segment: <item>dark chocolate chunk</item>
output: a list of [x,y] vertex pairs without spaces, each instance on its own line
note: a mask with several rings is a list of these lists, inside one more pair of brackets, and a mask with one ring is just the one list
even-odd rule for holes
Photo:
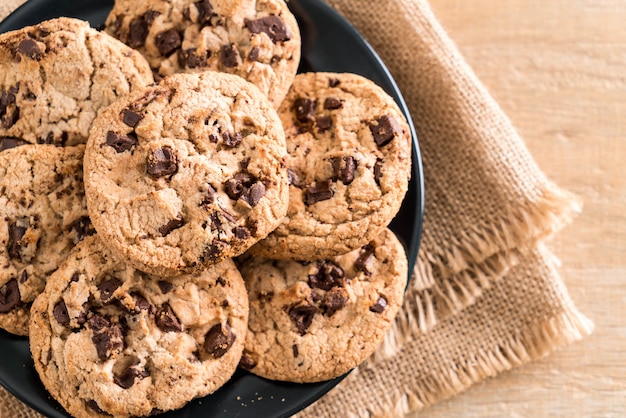
[[225,131],[222,135],[223,143],[226,147],[233,148],[237,146],[241,143],[242,139],[242,137],[241,133],[237,132],[233,134],[226,132]]
[[91,399],[86,401],[85,402],[89,409],[90,409],[97,413],[104,415],[110,416],[112,416],[98,406],[95,400]]
[[294,101],[293,107],[296,115],[297,120],[302,123],[306,123],[312,121],[316,106],[317,106],[317,101],[306,98],[299,98]]
[[122,373],[118,375],[114,375],[114,379],[113,379],[116,384],[124,389],[127,389],[133,386],[135,382],[135,379],[144,379],[150,375],[148,371],[137,366],[133,365],[125,369]]
[[245,370],[250,370],[256,366],[257,362],[253,357],[252,353],[245,351],[244,351],[241,358],[239,362],[239,367]]
[[0,288],[0,313],[7,313],[14,309],[20,303],[21,297],[17,281],[14,277],[13,279],[11,279]]
[[179,50],[178,53],[178,57],[179,65],[184,66],[190,69],[206,67],[207,65],[207,59],[210,55],[210,51],[207,51],[203,54],[198,54],[196,48],[189,48],[191,49]]
[[308,276],[308,283],[311,288],[318,288],[327,291],[334,287],[344,285],[344,271],[340,266],[329,260],[326,260],[318,262],[318,271],[316,274]]
[[159,11],[152,10],[148,10],[148,11],[144,13],[143,18],[148,24],[149,25],[151,25],[156,18],[157,17],[161,14]]
[[135,128],[138,123],[143,119],[143,115],[140,114],[134,111],[129,109],[125,109],[122,113],[123,121],[126,125],[130,127]]
[[288,167],[287,171],[289,184],[294,186],[295,187],[302,188],[304,185],[300,174],[296,171]]
[[29,219],[24,217],[25,218],[20,218],[14,222],[10,222],[8,226],[9,231],[9,236],[7,246],[7,250],[8,254],[11,259],[21,259],[21,250],[25,244],[22,240],[29,226]]
[[367,263],[371,256],[374,254],[375,250],[373,246],[368,244],[362,247],[360,254],[354,264],[355,270],[364,272],[368,274],[371,273],[367,267]]
[[337,311],[343,308],[347,303],[349,299],[349,295],[348,291],[344,288],[340,287],[335,287],[330,290],[327,293],[322,304],[324,314],[330,317]]
[[334,179],[342,181],[343,184],[347,185],[351,183],[354,179],[354,173],[356,169],[357,164],[355,158],[350,156],[346,156],[342,157],[331,157],[331,163],[333,168],[334,174]]
[[28,279],[28,274],[26,270],[23,270],[20,276],[20,278],[19,282],[21,283],[25,283]]
[[158,228],[159,234],[160,232],[162,236],[166,236],[174,230],[179,228],[183,226],[185,224],[184,219],[182,217],[170,220],[167,224],[163,225]]
[[120,353],[124,348],[124,337],[121,324],[111,324],[109,320],[101,316],[96,314],[87,321],[89,328],[93,331],[92,340],[96,349],[99,359],[104,361],[111,357]]
[[330,78],[329,81],[329,87],[336,87],[340,84],[340,80],[336,78]]
[[149,30],[149,24],[143,16],[131,21],[129,25],[129,37],[127,42],[130,47],[135,48],[142,47],[145,43]]
[[226,181],[225,186],[225,191],[231,199],[236,200],[240,198],[249,186],[253,185],[254,179],[249,173],[244,172],[240,172],[235,174],[232,178]]
[[213,12],[213,8],[209,0],[203,0],[194,3],[198,11],[198,23],[202,25],[206,25],[210,24],[211,17],[215,15]]
[[162,56],[166,57],[170,55],[179,48],[182,44],[182,39],[180,33],[174,29],[171,29],[160,33],[155,36],[155,44],[159,52]]
[[318,129],[319,132],[324,132],[328,130],[332,127],[333,123],[333,119],[329,116],[321,116],[316,119],[316,125]]
[[395,135],[401,132],[401,128],[393,117],[389,115],[383,115],[375,121],[370,123],[369,127],[372,134],[375,142],[377,146],[382,147],[386,145],[394,139]]
[[[16,92],[14,87],[10,87],[8,92],[4,91],[0,92],[0,126],[7,129],[14,125],[19,118],[20,111],[19,110],[15,103],[16,99],[15,95],[12,91]],[[18,85],[19,88],[19,82]]]
[[318,311],[317,307],[314,306],[305,301],[303,301],[291,306],[288,310],[288,314],[300,334],[304,335],[312,323],[314,316]]
[[273,55],[270,60],[270,64],[273,65],[277,64],[282,58],[278,55]]
[[34,40],[29,38],[24,38],[19,44],[17,48],[18,53],[31,59],[39,61],[42,57],[43,53],[38,45]]
[[211,244],[206,246],[203,251],[201,258],[202,262],[209,261],[215,262],[221,259],[221,256],[224,251],[226,245],[223,241],[214,240]]
[[220,50],[220,55],[221,61],[224,67],[231,68],[236,67],[238,64],[239,51],[234,43],[227,45],[223,45]]
[[244,240],[249,238],[250,236],[250,232],[247,228],[242,226],[238,226],[233,229],[234,234],[237,239],[239,239]]
[[90,236],[95,234],[96,230],[94,229],[88,216],[82,216],[71,224],[71,229],[75,232],[76,236],[76,243],[82,240],[85,236]]
[[305,194],[305,202],[307,205],[311,205],[321,201],[327,200],[333,197],[334,193],[331,187],[332,180],[328,180],[323,182],[316,182],[315,185],[307,187]]
[[110,302],[113,296],[113,293],[122,285],[122,281],[114,277],[110,278],[103,281],[98,285],[98,289],[100,293],[100,299],[105,303]]
[[333,110],[338,109],[342,107],[342,101],[336,98],[330,97],[329,97],[325,99],[323,107],[328,110]]
[[224,327],[220,324],[216,324],[209,330],[205,336],[204,348],[213,358],[219,358],[226,354],[233,344],[236,338],[235,334],[227,322]]
[[147,155],[146,170],[147,174],[153,179],[157,179],[161,177],[168,177],[174,175],[178,170],[178,159],[173,149],[167,145],[160,148],[154,149]]
[[387,307],[388,303],[385,297],[381,296],[380,296],[375,304],[368,309],[372,312],[377,313],[382,313]]
[[166,294],[173,290],[173,286],[174,287],[172,283],[164,280],[161,280],[157,282],[157,284],[160,290],[163,294]]
[[282,41],[288,41],[291,37],[289,29],[281,18],[275,15],[271,15],[253,20],[245,19],[245,24],[249,31],[255,34],[263,32],[267,34],[274,43]]
[[0,152],[9,149],[24,145],[30,144],[26,141],[16,138],[4,137],[0,137]]
[[383,163],[382,159],[378,158],[374,166],[373,170],[375,182],[376,182],[379,187],[380,185],[380,179],[383,177],[382,168]]
[[247,189],[242,196],[242,199],[253,207],[258,204],[265,194],[266,190],[264,184],[260,182],[256,182]]
[[157,325],[162,331],[167,332],[182,332],[182,326],[171,307],[167,302],[160,307],[155,317],[155,321]]
[[134,312],[143,311],[150,311],[151,307],[151,305],[149,301],[140,293],[137,291],[135,291],[130,293],[130,294],[134,300],[135,304],[135,308]]
[[257,61],[259,60],[260,48],[257,46],[253,46],[255,47],[252,47],[248,55],[248,59],[251,61]]
[[129,150],[137,144],[138,140],[135,134],[131,133],[125,134],[108,131],[106,138],[106,144],[114,148],[117,153],[121,153]]
[[299,354],[299,350],[297,344],[293,344],[292,346],[292,350],[294,358],[297,358]]
[[207,191],[202,200],[200,204],[200,206],[207,210],[209,209],[211,204],[214,203],[215,199],[215,195],[216,191],[214,187],[209,184],[207,184]]
[[62,299],[61,301],[56,304],[53,309],[53,315],[56,320],[60,325],[65,326],[69,325],[70,319],[66,304]]
[[216,280],[216,284],[217,284],[223,287],[224,286],[226,285],[226,282],[224,278],[220,276]]

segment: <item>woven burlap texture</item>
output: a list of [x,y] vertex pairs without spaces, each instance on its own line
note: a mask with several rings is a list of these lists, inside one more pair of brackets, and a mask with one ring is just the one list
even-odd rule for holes
[[[426,202],[424,230],[419,258],[403,309],[384,343],[374,356],[325,397],[301,413],[302,416],[399,416],[459,392],[478,381],[551,352],[560,345],[581,338],[591,331],[592,325],[573,306],[560,279],[551,255],[539,242],[565,226],[580,208],[579,202],[570,194],[558,188],[543,175],[509,121],[476,78],[436,20],[425,0],[327,0],[359,30],[379,53],[393,74],[407,100],[417,131],[424,163]],[[0,389],[0,417],[29,417],[40,416]],[[0,6],[0,18],[13,9],[23,0],[5,0]]]

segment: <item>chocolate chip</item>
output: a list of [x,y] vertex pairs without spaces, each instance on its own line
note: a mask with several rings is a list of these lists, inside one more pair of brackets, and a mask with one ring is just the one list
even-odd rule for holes
[[131,21],[129,25],[129,34],[128,45],[133,48],[142,47],[145,43],[149,30],[149,24],[143,16]]
[[7,246],[7,250],[8,254],[11,259],[16,259],[21,260],[21,251],[25,243],[22,240],[29,226],[29,218],[20,218],[14,222],[10,222],[8,226],[9,231],[9,236]]
[[226,354],[233,344],[236,338],[236,336],[227,322],[223,328],[221,324],[214,325],[205,335],[204,348],[213,358],[219,358]]
[[328,291],[322,304],[322,307],[324,311],[324,314],[330,317],[337,311],[343,308],[347,303],[349,299],[349,295],[347,289],[340,287],[335,287]]
[[20,278],[19,282],[23,284],[24,283],[28,280],[28,274],[26,270],[23,270],[20,276]]
[[62,300],[56,304],[53,309],[53,315],[56,320],[60,325],[65,326],[69,325],[70,319],[67,308],[65,302]]
[[297,344],[293,344],[292,346],[292,350],[294,358],[297,358],[299,354],[299,352]]
[[238,132],[233,134],[226,132],[225,131],[222,135],[223,143],[226,147],[231,148],[233,148],[237,146],[241,143],[242,139],[242,135]]
[[333,88],[336,87],[340,84],[340,80],[336,78],[330,78],[328,82],[329,86],[329,87]]
[[8,313],[18,305],[21,299],[21,297],[17,280],[13,278],[1,287],[0,288],[0,313]]
[[135,312],[142,311],[150,311],[151,309],[151,305],[149,301],[140,293],[137,291],[135,291],[130,293],[130,294],[133,299],[135,303]]
[[382,159],[378,158],[374,166],[373,170],[375,182],[376,182],[379,187],[380,185],[380,179],[381,179],[383,175],[382,168],[383,163]]
[[99,359],[104,361],[111,357],[120,353],[124,348],[124,337],[121,324],[111,324],[109,320],[101,316],[96,314],[87,321],[89,328],[93,331],[92,340],[96,349]]
[[15,105],[16,99],[15,94],[11,92],[13,88],[9,88],[9,92],[3,91],[0,94],[0,127],[7,129],[14,125],[19,118],[20,113],[19,108]]
[[375,143],[380,147],[385,146],[394,139],[395,135],[401,132],[401,128],[393,117],[389,115],[383,115],[375,121],[370,123],[369,127],[374,139]]
[[217,284],[223,287],[226,285],[226,282],[224,278],[220,276],[216,280],[216,284]]
[[259,61],[260,49],[258,46],[253,46],[255,47],[252,47],[248,55],[248,59],[251,61]]
[[167,332],[182,332],[182,326],[171,307],[168,303],[164,303],[160,308],[157,313],[155,317],[155,321],[157,325],[162,331]]
[[318,129],[319,132],[324,132],[328,130],[332,127],[333,123],[332,118],[329,116],[321,116],[316,119],[316,125]]
[[226,181],[225,186],[225,192],[230,198],[234,200],[238,200],[244,193],[254,182],[253,176],[248,173],[244,172],[240,172],[235,174],[232,178]]
[[304,185],[303,180],[302,182],[301,176],[297,171],[290,168],[288,168],[287,171],[289,184],[294,186],[295,187],[302,188]]
[[374,253],[375,251],[374,247],[368,244],[363,247],[362,248],[358,258],[357,259],[354,264],[355,270],[364,272],[369,274],[370,272],[367,267],[367,263],[370,258]]
[[234,236],[238,239],[244,240],[249,238],[250,236],[250,232],[247,228],[242,226],[238,226],[233,229]]
[[273,55],[270,60],[270,64],[273,65],[277,64],[282,58],[278,55]]
[[321,201],[327,200],[333,197],[334,193],[331,187],[332,180],[328,180],[323,182],[316,182],[315,185],[307,187],[305,194],[305,202],[307,205],[311,205]]
[[221,61],[224,67],[231,68],[236,67],[238,64],[239,52],[237,48],[234,43],[227,45],[223,45],[220,50],[220,55]]
[[167,224],[163,225],[158,228],[159,234],[160,232],[162,236],[166,236],[174,230],[179,228],[183,226],[185,223],[183,218],[181,217],[182,218],[178,218],[170,220]]
[[356,167],[356,161],[354,157],[348,156],[342,157],[332,157],[330,161],[334,172],[334,179],[341,180],[343,184],[347,185],[351,183],[354,179],[354,174]]
[[114,277],[112,277],[103,281],[98,285],[98,289],[100,293],[100,299],[105,303],[110,302],[113,296],[113,293],[122,285],[122,281]]
[[325,99],[323,107],[328,110],[333,110],[338,109],[342,107],[342,101],[336,98],[329,97]]
[[387,307],[388,303],[385,297],[381,296],[380,296],[375,304],[368,309],[372,312],[377,313],[382,313]]
[[0,152],[9,149],[24,145],[28,145],[29,143],[23,140],[16,138],[4,137],[0,137]]
[[174,29],[171,29],[160,33],[155,36],[155,44],[161,55],[166,57],[170,55],[182,45],[182,39],[180,33]]
[[249,205],[253,207],[258,204],[265,194],[266,190],[264,184],[260,182],[256,182],[247,189],[242,196],[242,200],[246,201]]
[[31,59],[39,61],[42,58],[43,54],[37,43],[33,39],[25,38],[19,44],[17,48],[17,52],[24,56],[25,56]]
[[161,14],[159,11],[152,10],[148,10],[148,11],[144,13],[143,18],[148,24],[149,25],[151,25],[156,18],[157,17]]
[[156,179],[163,177],[171,176],[178,171],[178,159],[173,149],[167,145],[160,148],[154,149],[148,154],[147,159],[146,171],[151,178]]
[[291,37],[290,31],[281,18],[275,15],[271,15],[253,20],[245,19],[245,24],[249,31],[255,34],[263,32],[267,34],[274,43],[281,41],[288,41]]
[[95,234],[96,230],[94,229],[88,216],[82,216],[71,224],[71,229],[76,233],[76,239],[75,243],[82,241],[85,236],[91,236]]
[[166,294],[172,291],[174,286],[173,285],[172,283],[164,280],[161,280],[157,282],[157,284],[160,290],[163,294]]
[[129,150],[137,144],[138,140],[135,134],[131,133],[125,134],[108,131],[106,137],[106,144],[114,148],[117,153],[121,153]]
[[95,400],[91,399],[89,400],[85,401],[86,405],[92,410],[97,413],[109,416],[112,416],[99,407]]
[[191,69],[196,68],[201,68],[207,66],[207,59],[210,55],[210,51],[207,51],[203,54],[198,54],[196,48],[189,48],[191,49],[179,50],[178,53],[178,60],[180,65]]
[[314,305],[312,305],[305,301],[303,301],[291,306],[288,310],[288,314],[300,334],[304,335],[312,323],[314,316],[318,310]]
[[326,260],[318,262],[318,271],[316,274],[308,276],[308,283],[311,288],[318,288],[327,291],[334,287],[344,285],[344,271],[340,266],[329,260]]
[[198,12],[198,23],[202,25],[206,25],[210,24],[210,20],[213,15],[214,17],[213,8],[211,4],[210,4],[209,0],[202,0],[194,3]]
[[201,258],[202,262],[208,261],[211,262],[215,262],[221,259],[221,256],[224,251],[226,244],[221,241],[216,240],[209,245],[205,246]]
[[200,206],[207,210],[208,210],[211,204],[214,203],[216,190],[215,189],[212,185],[208,184],[207,185],[207,191],[202,200],[200,204]]
[[297,120],[302,123],[306,123],[312,121],[315,109],[317,105],[317,101],[306,98],[299,98],[294,101],[293,107],[296,115]]
[[124,109],[123,112],[123,122],[128,126],[132,128],[135,128],[138,123],[143,119],[143,115],[129,109]]
[[128,389],[134,385],[136,379],[142,380],[150,375],[148,371],[137,366],[128,366],[122,373],[118,375],[114,375],[114,379],[113,379],[116,384],[124,389]]
[[245,370],[250,370],[256,366],[257,365],[257,361],[253,358],[252,353],[250,353],[246,351],[245,350],[239,362],[239,367],[240,367]]

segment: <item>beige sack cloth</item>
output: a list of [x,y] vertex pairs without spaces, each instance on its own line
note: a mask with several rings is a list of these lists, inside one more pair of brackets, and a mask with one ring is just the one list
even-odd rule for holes
[[[574,307],[558,274],[553,256],[539,242],[565,226],[580,208],[578,199],[549,182],[539,169],[508,119],[479,82],[437,22],[425,0],[327,0],[330,4],[351,21],[379,53],[395,77],[411,111],[418,135],[425,168],[426,211],[422,244],[414,276],[401,313],[384,343],[375,355],[327,395],[299,415],[308,417],[399,416],[456,394],[476,382],[549,353],[560,345],[579,339],[591,332],[592,324]],[[0,417],[34,417],[38,415],[0,388]],[[8,0],[0,5],[0,19],[24,1]]]

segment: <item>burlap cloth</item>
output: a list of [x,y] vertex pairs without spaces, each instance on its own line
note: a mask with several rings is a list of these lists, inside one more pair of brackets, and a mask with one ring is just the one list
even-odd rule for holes
[[[424,232],[417,266],[404,306],[393,328],[376,354],[323,398],[299,414],[303,417],[400,416],[456,394],[479,381],[547,354],[562,345],[581,338],[591,332],[593,324],[576,310],[557,271],[557,262],[541,242],[569,222],[580,209],[578,200],[549,181],[539,169],[512,125],[464,61],[433,15],[426,0],[327,0],[330,4],[353,23],[379,53],[393,74],[409,106],[416,127],[424,162],[426,197]],[[0,388],[0,417],[33,417],[40,416]],[[24,1],[1,0],[0,19]]]

